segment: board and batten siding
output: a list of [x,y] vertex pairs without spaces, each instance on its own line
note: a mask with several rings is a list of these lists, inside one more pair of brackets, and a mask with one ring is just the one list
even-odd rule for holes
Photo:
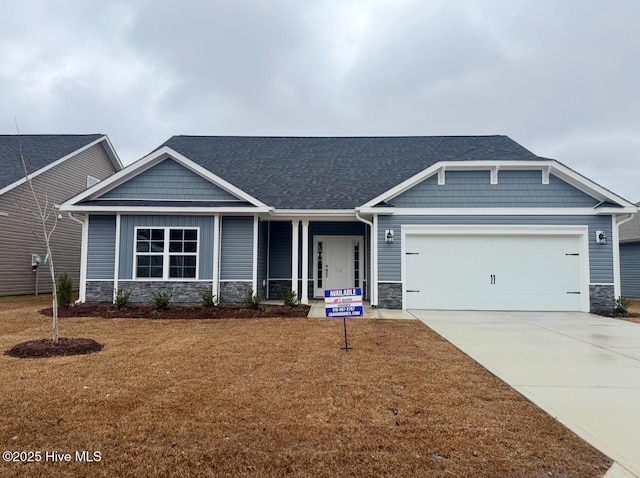
[[253,217],[222,217],[222,223],[220,269],[220,281],[253,281]]
[[542,184],[542,171],[533,171],[502,170],[498,172],[498,184],[490,184],[490,171],[449,171],[445,173],[445,185],[438,185],[437,174],[431,176],[407,191],[388,201],[388,203],[396,207],[413,208],[430,208],[503,207],[592,207],[599,202],[592,197],[551,174],[549,178],[549,184]]
[[115,264],[116,226],[116,215],[105,216],[99,215],[91,215],[89,219],[87,261],[87,280],[108,280],[113,281]]
[[[7,217],[0,217],[0,227],[3,231],[0,235],[0,296],[12,295],[33,294],[35,282],[31,266],[31,254],[35,253],[44,258],[46,251],[45,246],[35,238],[25,223],[26,219],[34,230],[38,230],[37,225],[31,218],[36,206],[32,198],[28,185],[22,184],[0,196],[0,211],[10,213]],[[117,171],[102,144],[98,143],[46,171],[33,179],[33,185],[43,205],[46,200],[45,193],[50,204],[60,204],[86,189],[88,175],[103,180]],[[67,271],[72,281],[74,289],[78,290],[80,269],[82,227],[65,214],[60,221],[52,237],[52,255],[57,276]],[[51,293],[52,285],[48,268],[41,264],[39,272],[39,293]]]
[[132,280],[135,242],[135,227],[164,227],[187,228],[199,227],[200,231],[199,236],[198,269],[199,280],[211,280],[213,273],[213,240],[214,216],[148,215],[122,215],[120,225],[119,276],[119,280]]
[[291,221],[269,221],[269,257],[268,276],[269,280],[287,279],[291,280],[291,273],[292,267],[291,263],[292,257],[292,225]]
[[640,298],[640,243],[625,243],[620,245],[620,266],[621,294],[623,297]]
[[[604,245],[596,244],[595,239],[595,231],[604,230],[608,237],[612,237],[612,225],[611,216],[606,215],[602,216],[397,216],[380,216],[378,230],[378,282],[399,282],[401,278],[401,228],[402,224],[411,225],[545,225],[570,226],[585,225],[589,227],[589,235],[590,283],[612,284],[614,280],[613,263],[613,252],[611,241]],[[385,229],[394,229],[395,239],[393,243],[385,243]]]
[[190,200],[225,201],[239,201],[236,197],[171,159],[167,159],[132,178],[123,184],[102,195],[100,199]]
[[258,291],[262,297],[266,297],[267,264],[268,260],[267,258],[268,250],[268,222],[260,221],[258,225],[258,253],[257,276]]

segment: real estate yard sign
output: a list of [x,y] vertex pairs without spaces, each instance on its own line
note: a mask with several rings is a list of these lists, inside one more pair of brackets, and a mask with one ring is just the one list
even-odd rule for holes
[[327,318],[363,317],[362,288],[347,288],[345,289],[333,289],[325,290],[325,312]]
[[344,334],[345,346],[341,349],[347,351],[352,350],[348,343],[346,321],[347,317],[363,317],[362,288],[347,288],[345,289],[333,289],[325,290],[325,312],[327,318],[343,318]]

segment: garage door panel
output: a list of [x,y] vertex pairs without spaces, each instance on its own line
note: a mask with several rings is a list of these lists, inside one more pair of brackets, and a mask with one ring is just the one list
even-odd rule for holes
[[582,273],[580,252],[581,236],[508,236],[486,235],[415,235],[406,235],[405,276],[406,308],[425,308],[461,310],[581,310]]

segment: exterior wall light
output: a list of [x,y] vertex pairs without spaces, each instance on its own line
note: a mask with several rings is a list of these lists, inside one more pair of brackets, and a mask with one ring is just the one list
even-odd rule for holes
[[392,229],[389,229],[385,230],[385,239],[386,243],[393,243],[394,241],[394,232]]
[[598,230],[595,235],[596,237],[596,242],[597,244],[601,244],[603,245],[607,243],[607,239],[606,232],[602,230]]

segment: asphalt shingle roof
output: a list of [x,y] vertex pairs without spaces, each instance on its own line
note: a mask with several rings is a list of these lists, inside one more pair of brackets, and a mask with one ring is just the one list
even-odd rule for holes
[[22,145],[22,150],[29,174],[33,173],[102,137],[102,134],[93,134],[89,135],[0,135],[0,190],[24,177],[24,173],[19,154],[21,141]]
[[496,160],[543,160],[506,136],[435,136],[413,137],[256,137],[174,136],[162,145],[171,148],[268,205],[283,209],[351,209],[365,203],[439,161]]
[[[619,240],[622,242],[633,242],[640,241],[640,213],[636,213],[631,220],[625,223],[620,226],[620,233]],[[635,205],[640,207],[640,201]]]

